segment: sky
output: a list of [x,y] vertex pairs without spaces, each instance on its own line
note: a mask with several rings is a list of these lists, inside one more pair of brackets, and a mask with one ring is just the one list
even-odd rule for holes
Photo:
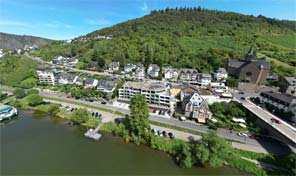
[[149,14],[151,10],[160,9],[180,7],[189,7],[200,6],[205,8],[226,11],[231,11],[249,15],[262,15],[273,18],[281,19],[296,20],[296,0],[0,0],[0,32],[5,32],[14,34],[39,36],[51,39],[68,39],[83,35],[93,31],[99,29],[132,19],[141,17]]

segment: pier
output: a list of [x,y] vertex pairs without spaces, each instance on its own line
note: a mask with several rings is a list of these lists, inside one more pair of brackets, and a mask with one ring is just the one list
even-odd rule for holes
[[89,138],[93,139],[97,141],[101,138],[102,135],[98,133],[99,129],[102,127],[103,123],[102,121],[94,130],[92,128],[87,131],[84,135]]

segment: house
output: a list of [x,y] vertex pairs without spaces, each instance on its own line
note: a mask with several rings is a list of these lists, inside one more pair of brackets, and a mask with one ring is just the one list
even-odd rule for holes
[[125,101],[130,101],[132,97],[136,94],[141,94],[145,96],[146,97],[146,101],[150,107],[155,107],[163,109],[169,109],[172,111],[174,111],[176,103],[175,97],[174,96],[170,94],[170,92],[166,87],[164,83],[159,81],[154,81],[134,82],[128,81],[123,84],[123,86],[119,89],[119,93],[118,100]]
[[139,63],[136,65],[135,77],[136,76],[138,78],[143,78],[145,75],[145,68],[143,64]]
[[175,81],[177,81],[178,77],[179,74],[177,69],[170,67],[163,67],[162,71],[163,77],[164,78],[168,80]]
[[147,73],[149,76],[154,77],[154,78],[159,76],[160,67],[156,64],[151,64],[148,66]]
[[74,84],[74,82],[75,76],[68,73],[62,72],[60,72],[57,77],[58,83],[61,84],[65,85],[68,84]]
[[126,63],[128,64],[125,64],[124,68],[124,72],[126,73],[130,73],[131,72],[135,69],[136,69],[136,65],[130,63]]
[[180,97],[181,101],[184,101],[184,98],[191,95],[195,93],[198,93],[198,89],[194,87],[190,86],[188,87],[182,88],[180,92]]
[[185,69],[180,69],[180,80],[183,81],[196,81],[197,76],[198,72],[196,69],[191,69],[183,68]]
[[43,68],[37,68],[37,71],[36,69],[38,79],[41,84],[56,85],[57,83],[56,79],[57,73],[55,70],[50,70]]
[[117,83],[115,81],[109,80],[99,80],[97,86],[97,90],[108,94],[108,95],[112,95],[113,91],[116,89]]
[[226,82],[227,77],[228,79],[228,74],[225,68],[219,68],[218,70],[214,72],[214,77],[217,81],[222,82]]
[[118,62],[111,62],[108,67],[109,68],[109,72],[113,72],[119,70],[120,66],[120,63]]
[[85,86],[83,87],[88,88],[93,88],[97,86],[98,82],[98,80],[91,78],[87,78],[85,81]]
[[74,57],[70,58],[61,56],[56,56],[56,58],[55,56],[51,62],[54,64],[68,66],[72,66],[78,63],[78,59]]
[[278,84],[280,88],[280,91],[287,94],[291,95],[296,96],[296,77],[280,77]]
[[186,96],[183,102],[184,113],[185,115],[186,116],[194,118],[200,123],[205,123],[207,118],[210,118],[211,116],[211,112],[210,112],[206,102],[198,93],[193,93],[192,95]]
[[199,74],[197,77],[197,84],[202,88],[208,88],[209,84],[210,86],[211,80],[211,76],[210,74],[202,73],[203,74]]
[[227,70],[228,74],[242,80],[253,83],[258,84],[260,84],[264,82],[269,73],[270,65],[271,64],[267,61],[263,60],[252,60],[254,57],[253,50],[252,46],[247,54],[244,61],[242,61],[234,59],[229,61],[227,65]]
[[262,104],[263,103],[267,103],[272,105],[280,109],[284,110],[284,112],[292,112],[293,115],[291,119],[294,122],[296,122],[296,97],[294,96],[283,93],[273,92],[262,92],[259,97]]
[[78,76],[75,76],[74,81],[73,81],[75,85],[82,86],[83,84],[83,79]]

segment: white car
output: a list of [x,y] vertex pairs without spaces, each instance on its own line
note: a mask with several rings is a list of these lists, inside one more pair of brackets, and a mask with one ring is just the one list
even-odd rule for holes
[[240,132],[236,134],[239,136],[243,137],[247,137],[249,136],[245,133],[240,133]]

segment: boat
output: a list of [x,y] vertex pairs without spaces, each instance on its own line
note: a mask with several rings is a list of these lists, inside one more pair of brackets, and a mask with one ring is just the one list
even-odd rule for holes
[[18,114],[18,112],[16,108],[14,107],[2,104],[0,104],[0,121],[2,121],[6,119],[9,119]]

